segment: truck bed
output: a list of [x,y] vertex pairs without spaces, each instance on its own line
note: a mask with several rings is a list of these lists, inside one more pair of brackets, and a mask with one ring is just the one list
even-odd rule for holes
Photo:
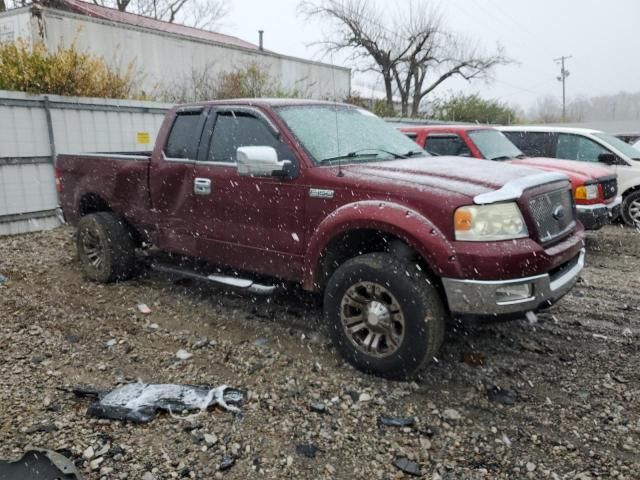
[[151,207],[149,188],[149,168],[151,152],[110,152],[106,153],[58,154],[56,165],[56,177],[59,183],[59,199],[67,221],[74,223],[85,213],[95,207],[93,198],[109,199],[111,209],[121,212],[130,220],[135,221],[148,218],[148,213]]

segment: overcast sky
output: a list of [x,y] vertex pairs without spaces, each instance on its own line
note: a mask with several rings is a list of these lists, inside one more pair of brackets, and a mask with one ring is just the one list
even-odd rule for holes
[[[438,0],[448,28],[471,38],[485,49],[492,50],[498,42],[504,47],[506,55],[519,63],[497,68],[490,83],[457,81],[445,82],[436,93],[445,94],[450,91],[479,92],[484,96],[501,99],[528,109],[537,98],[549,94],[561,98],[561,84],[556,79],[560,69],[552,59],[565,55],[573,55],[566,65],[571,74],[567,80],[567,96],[608,94],[623,91],[635,92],[640,90],[640,53],[638,37],[640,33],[640,0],[537,0],[533,1],[511,0]],[[265,48],[284,54],[325,61],[319,48],[310,44],[323,39],[324,32],[331,31],[321,20],[309,21],[297,14],[298,0],[233,0],[231,14],[225,19],[222,31],[256,43],[259,29],[265,30]],[[372,78],[355,73],[352,80],[353,89],[365,95],[372,84]],[[394,0],[394,8],[402,8],[408,4],[409,0]],[[334,57],[334,63],[341,63],[342,58]]]

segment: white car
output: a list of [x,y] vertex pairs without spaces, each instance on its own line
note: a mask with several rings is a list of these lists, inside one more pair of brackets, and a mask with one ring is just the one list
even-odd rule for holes
[[608,166],[618,175],[618,189],[623,198],[621,213],[623,219],[627,225],[640,227],[640,150],[611,135],[605,133],[601,131],[581,128],[542,126],[509,126],[500,128],[510,140],[518,146],[526,155],[536,157],[546,157],[575,160],[589,162],[599,162]]

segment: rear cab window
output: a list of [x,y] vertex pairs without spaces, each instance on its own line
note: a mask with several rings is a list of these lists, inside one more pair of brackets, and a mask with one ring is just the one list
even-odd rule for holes
[[203,116],[201,111],[194,111],[190,112],[179,112],[176,116],[167,140],[164,150],[166,157],[172,159],[189,159],[194,160],[196,159],[202,125],[202,118]]

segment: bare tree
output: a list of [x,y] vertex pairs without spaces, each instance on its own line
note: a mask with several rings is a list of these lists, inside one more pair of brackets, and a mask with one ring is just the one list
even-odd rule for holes
[[358,69],[362,71],[378,71],[382,76],[384,84],[388,108],[393,109],[394,83],[393,68],[397,65],[406,53],[406,49],[396,41],[396,35],[389,29],[384,26],[383,14],[366,0],[331,0],[323,1],[305,0],[300,3],[300,10],[308,17],[318,17],[331,21],[336,27],[334,34],[329,36],[325,41],[320,42],[328,53],[343,51],[349,51],[350,59],[355,65],[361,65]]
[[555,97],[551,95],[547,95],[537,99],[535,105],[529,110],[529,119],[535,123],[558,123],[562,122],[562,106],[559,100]]
[[399,96],[403,115],[417,115],[421,104],[425,97],[449,78],[458,77],[469,80],[488,77],[492,67],[510,62],[499,48],[495,54],[484,54],[479,49],[465,47],[470,43],[446,31],[439,9],[427,0],[410,1],[409,8],[395,14],[390,12],[388,5],[384,12],[377,8],[374,2],[367,0],[303,0],[299,7],[309,17],[318,17],[331,21],[336,30],[322,43],[327,52],[348,51],[352,60],[360,62],[363,66],[361,70],[371,70],[379,72],[383,77],[388,108],[392,107],[395,93]]
[[178,23],[204,29],[214,28],[229,12],[229,5],[228,0],[92,0],[94,4],[102,6],[112,7],[124,12],[126,11],[173,23]]

